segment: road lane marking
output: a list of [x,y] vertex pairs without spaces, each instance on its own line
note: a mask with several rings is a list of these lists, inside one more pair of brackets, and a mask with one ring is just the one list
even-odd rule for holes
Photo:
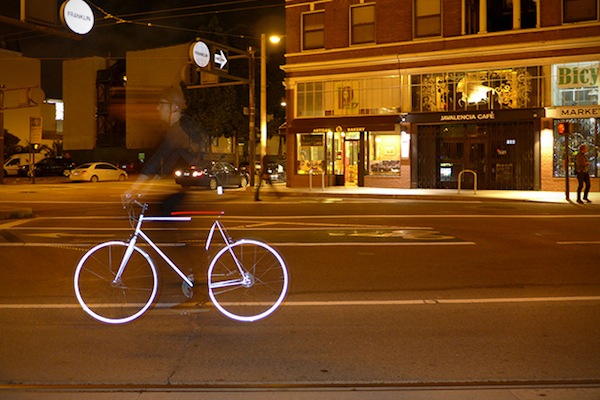
[[[465,245],[476,245],[476,242],[326,242],[279,242],[269,241],[269,244],[275,247],[318,247],[341,246],[442,246]],[[99,243],[79,243],[67,242],[63,243],[39,242],[34,243],[24,242],[12,242],[10,243],[0,243],[0,247],[70,247],[85,248],[93,246]],[[204,247],[205,240],[199,241],[187,241],[184,243],[155,243],[160,247],[176,247],[185,246]],[[145,243],[137,243],[136,246],[144,247],[149,245]]]
[[[600,296],[554,296],[550,297],[531,297],[483,298],[431,299],[408,299],[386,300],[342,300],[320,301],[286,301],[281,305],[284,307],[323,307],[334,306],[338,307],[377,306],[403,306],[426,305],[430,306],[435,305],[459,305],[464,304],[468,305],[489,304],[532,303],[580,302],[596,302],[600,301]],[[25,310],[29,309],[33,310],[54,309],[81,309],[80,305],[67,303],[63,304],[56,303],[52,304],[30,303],[32,304],[0,304],[0,310]],[[212,303],[155,303],[154,308],[160,308],[185,307],[212,306]],[[114,307],[114,305],[106,304],[105,307]],[[258,303],[246,303],[250,305],[255,305]]]

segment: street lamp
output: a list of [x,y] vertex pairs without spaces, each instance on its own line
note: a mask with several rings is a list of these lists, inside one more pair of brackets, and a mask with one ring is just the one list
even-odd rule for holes
[[[267,52],[267,35],[264,33],[261,34],[261,43],[260,60],[261,64],[260,77],[260,151],[261,163],[267,153],[267,80],[266,76]],[[282,37],[273,34],[269,39],[271,43],[276,44],[280,42]]]

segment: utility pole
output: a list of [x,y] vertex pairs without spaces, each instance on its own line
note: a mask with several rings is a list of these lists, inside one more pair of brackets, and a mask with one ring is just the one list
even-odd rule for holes
[[[0,83],[0,161],[1,165],[4,165],[4,139],[5,141],[4,132],[4,93],[5,85]],[[0,175],[0,184],[4,184],[4,170]]]

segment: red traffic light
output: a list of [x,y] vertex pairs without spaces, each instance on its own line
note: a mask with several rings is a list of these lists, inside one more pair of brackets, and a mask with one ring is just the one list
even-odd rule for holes
[[570,130],[570,124],[567,122],[560,122],[557,127],[557,128],[559,135],[563,135],[568,134],[570,133],[569,128]]

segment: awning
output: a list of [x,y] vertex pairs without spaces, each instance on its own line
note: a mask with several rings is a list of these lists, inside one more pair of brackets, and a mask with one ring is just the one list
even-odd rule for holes
[[378,115],[360,116],[308,118],[298,118],[288,121],[287,131],[292,134],[301,133],[307,133],[333,131],[345,131],[343,132],[353,131],[357,132],[362,131],[394,131],[399,117],[396,113],[389,115]]

